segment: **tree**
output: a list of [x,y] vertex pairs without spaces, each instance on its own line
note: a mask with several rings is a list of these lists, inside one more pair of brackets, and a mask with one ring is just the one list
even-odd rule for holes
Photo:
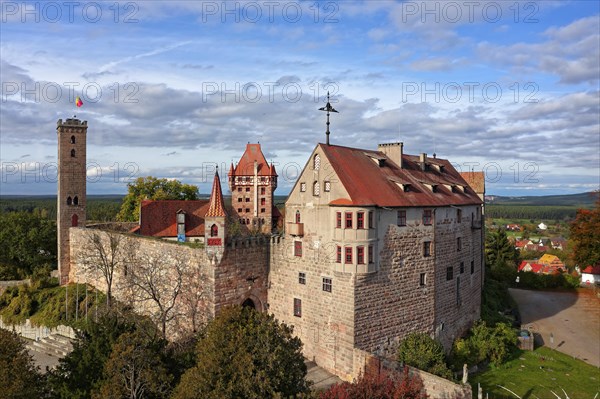
[[57,242],[56,225],[54,221],[44,218],[40,212],[11,212],[9,213],[0,213],[0,259],[0,280],[6,280],[24,278],[31,275],[36,269],[45,266],[56,267]]
[[24,399],[44,397],[44,381],[27,350],[25,346],[17,334],[8,330],[0,329],[0,390],[3,398],[12,399]]
[[446,378],[450,378],[451,374],[445,363],[445,354],[442,345],[424,333],[413,332],[407,335],[401,342],[398,349],[398,361],[403,363]]
[[186,372],[174,392],[173,399],[214,398],[239,398],[256,399],[282,397],[289,397],[308,392],[308,386],[305,380],[306,368],[301,350],[302,344],[299,338],[293,336],[293,328],[275,320],[274,316],[258,312],[250,308],[232,307],[224,309],[202,332],[197,347],[197,364]]
[[509,241],[505,229],[497,229],[499,230],[486,232],[485,246],[486,264],[491,267],[510,265],[510,266],[515,267],[518,256],[517,250],[515,249],[513,244]]
[[171,388],[170,384],[172,377],[167,372],[160,355],[164,347],[164,341],[154,342],[139,330],[126,332],[119,337],[113,347],[110,356],[106,362],[104,368],[105,378],[100,386],[92,395],[92,399],[114,398],[143,399],[162,398],[167,397]]
[[151,176],[146,177],[140,177],[133,182],[128,184],[128,193],[124,198],[117,219],[120,221],[127,221],[134,222],[139,220],[139,210],[141,201],[146,199],[159,200],[194,200],[198,199],[198,188],[193,185],[184,184],[177,180],[161,179]]
[[581,267],[582,269],[589,265],[595,266],[600,261],[600,195],[594,208],[590,210],[586,209],[578,209],[576,219],[570,224],[570,239],[573,243],[573,248],[572,257],[575,263]]
[[417,376],[410,376],[408,367],[404,367],[401,376],[385,372],[377,373],[372,372],[360,375],[353,383],[345,382],[334,385],[320,395],[319,399],[361,399],[366,398],[389,399],[425,399],[429,396],[424,393],[424,388],[421,379]]
[[86,275],[92,275],[97,278],[95,273],[100,272],[106,285],[106,292],[107,306],[111,308],[112,296],[112,289],[115,273],[119,267],[124,266],[127,260],[127,256],[133,251],[133,243],[128,241],[126,237],[119,233],[107,231],[99,232],[93,230],[86,233],[86,241],[80,254],[80,262],[82,266],[82,272]]
[[163,338],[165,338],[167,324],[177,316],[176,307],[179,297],[182,292],[183,278],[187,268],[189,259],[183,251],[173,254],[138,253],[136,258],[129,263],[126,278],[131,294],[132,301],[144,304],[150,316],[161,328]]

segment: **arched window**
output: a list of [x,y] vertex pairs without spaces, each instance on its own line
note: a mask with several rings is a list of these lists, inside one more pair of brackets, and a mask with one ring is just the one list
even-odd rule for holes
[[314,156],[313,163],[314,170],[319,170],[320,168],[320,156],[321,155],[317,154]]
[[73,199],[73,205],[78,205],[78,196],[75,196]]
[[214,237],[218,236],[218,226],[215,224],[214,223],[211,227],[211,237]]
[[77,227],[78,225],[78,216],[75,214],[73,214],[71,220],[72,227]]
[[319,196],[320,194],[320,186],[318,181],[315,181],[313,184],[313,195],[315,196]]
[[76,142],[75,136],[73,134],[70,139],[70,143],[73,144],[77,143]]
[[71,205],[72,203],[72,198],[69,196],[68,196],[66,201],[67,205]]
[[71,157],[75,157],[75,149],[72,149],[70,153],[71,155]]
[[295,216],[295,223],[301,223],[301,217],[300,212],[301,211],[297,210]]

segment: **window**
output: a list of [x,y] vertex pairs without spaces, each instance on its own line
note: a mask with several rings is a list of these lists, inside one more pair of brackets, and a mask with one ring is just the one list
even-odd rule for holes
[[295,318],[296,317],[302,317],[302,304],[301,299],[295,298],[294,299],[294,309],[293,309]]
[[249,208],[245,208],[245,212],[250,212],[250,209]]
[[460,274],[463,274],[464,272],[464,262],[460,262]]
[[319,154],[316,154],[314,157],[314,163],[313,161],[314,170],[319,170],[320,168],[320,158]]
[[72,222],[71,226],[73,227],[77,227],[78,225],[78,216],[75,214],[73,214],[71,220],[71,224]]
[[243,198],[239,197],[238,200],[238,202],[242,202]]
[[341,246],[337,246],[336,258],[336,262],[339,263],[341,263],[342,259],[342,248]]
[[426,225],[431,225],[432,223],[432,210],[424,210],[423,213],[423,224]]
[[76,142],[75,136],[73,134],[70,139],[70,143],[73,144],[77,143]]
[[371,228],[369,229],[374,228],[373,212],[371,211],[369,211],[368,214],[368,227]]
[[446,280],[448,281],[453,279],[453,266],[452,268],[451,266],[446,268]]
[[322,286],[323,291],[330,292],[332,292],[332,280],[333,279],[324,277],[323,279]]
[[266,189],[265,187],[261,187],[260,193],[261,195],[265,195],[266,193]]
[[313,184],[313,195],[315,196],[319,196],[320,194],[320,186],[318,181],[315,181]]
[[245,202],[250,202],[250,198],[248,196],[246,199],[245,197]]
[[353,217],[352,212],[346,212],[345,215],[345,227],[348,228],[352,228],[353,221]]
[[461,237],[457,237],[457,252],[460,252],[462,249],[462,242]]
[[72,199],[69,195],[67,198],[66,204],[67,202],[67,205],[72,205]]
[[295,241],[294,244],[294,256],[301,257],[302,257],[302,242],[300,241]]
[[462,211],[461,209],[457,209],[457,223],[461,223],[462,215]]
[[239,214],[240,213],[242,212],[242,208],[238,208],[237,210]]
[[374,249],[373,245],[369,245],[368,250],[368,260],[369,264],[373,264],[374,262]]
[[364,227],[364,212],[357,212],[357,229],[363,229]]
[[345,247],[345,263],[348,264],[352,264],[352,247]]
[[237,190],[238,192],[242,192],[242,187],[238,187]]
[[261,208],[260,211],[261,213],[265,213],[265,209],[267,208]]
[[247,187],[246,190],[246,192],[250,192],[250,187]]
[[342,226],[342,213],[340,212],[336,212],[336,228],[341,228]]
[[301,215],[299,210],[297,210],[295,214],[295,223],[301,223]]
[[73,205],[78,205],[78,196],[75,196],[73,199]]
[[456,282],[456,302],[457,306],[460,306],[461,304],[460,285],[460,277],[457,277]]
[[300,190],[301,192],[305,192],[306,190],[306,183],[302,182],[301,184],[300,182]]
[[324,184],[324,191],[326,192],[330,192],[331,190],[331,182],[329,181],[325,181]]
[[218,226],[215,224],[214,223],[211,227],[211,237],[214,237],[218,236]]
[[264,206],[265,204],[266,206],[266,200],[265,198],[261,198],[260,203],[260,205]]
[[474,263],[473,259],[470,263],[470,273],[472,274],[474,273],[475,265],[474,267]]
[[357,249],[357,263],[360,264],[364,264],[364,247],[362,246],[358,246]]
[[75,153],[75,149],[72,149],[70,153],[71,157],[75,157],[76,151]]
[[306,273],[302,272],[299,272],[298,279],[299,284],[305,285],[306,283]]
[[430,241],[427,241],[423,242],[423,255],[424,257],[428,257],[431,256],[431,243]]
[[400,226],[406,226],[406,211],[404,210],[400,210],[398,211],[397,212],[397,225]]
[[426,285],[426,273],[420,273],[419,284],[421,287]]

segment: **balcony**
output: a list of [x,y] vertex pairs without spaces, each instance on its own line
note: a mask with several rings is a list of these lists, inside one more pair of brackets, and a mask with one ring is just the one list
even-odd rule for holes
[[302,236],[304,235],[303,228],[303,223],[296,223],[288,222],[287,225],[287,233],[293,236]]

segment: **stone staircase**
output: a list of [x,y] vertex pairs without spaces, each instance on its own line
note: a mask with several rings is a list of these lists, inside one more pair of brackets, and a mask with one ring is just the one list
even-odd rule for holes
[[71,339],[59,334],[52,334],[46,337],[36,340],[27,340],[26,346],[36,365],[39,366],[41,371],[44,372],[46,368],[53,369],[58,365],[60,359],[64,357],[71,352],[73,348]]

